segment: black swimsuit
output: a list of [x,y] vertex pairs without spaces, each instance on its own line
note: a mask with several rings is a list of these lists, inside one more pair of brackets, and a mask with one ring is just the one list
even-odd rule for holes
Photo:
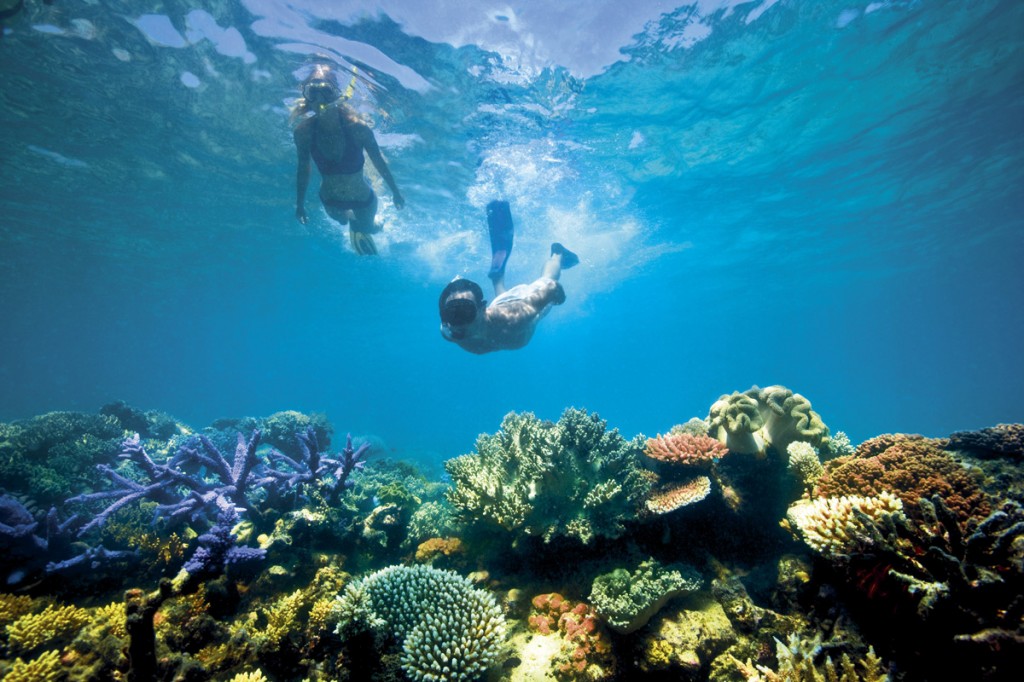
[[335,158],[324,155],[317,143],[318,123],[315,119],[312,123],[311,142],[311,155],[322,175],[346,175],[361,172],[364,165],[364,157],[362,148],[354,139],[340,109],[336,109],[338,114],[341,131],[345,138],[345,148],[340,158]]

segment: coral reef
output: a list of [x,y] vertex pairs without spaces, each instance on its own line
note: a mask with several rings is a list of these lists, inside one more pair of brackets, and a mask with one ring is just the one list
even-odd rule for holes
[[640,436],[629,442],[615,430],[607,431],[603,420],[582,410],[567,409],[556,424],[542,422],[531,413],[506,415],[497,434],[480,436],[477,441],[477,453],[458,457],[444,463],[453,483],[448,499],[468,523],[486,522],[510,532],[543,538],[546,543],[559,536],[567,536],[588,544],[595,537],[615,538],[623,534],[625,522],[635,518],[647,496],[651,478],[640,465]]
[[594,579],[589,599],[599,613],[613,631],[626,635],[641,628],[670,600],[678,596],[701,589],[703,581],[696,571],[686,566],[680,565],[663,566],[652,559],[640,563],[635,572],[620,568]]
[[338,598],[338,632],[344,633],[366,627],[396,638],[402,645],[401,666],[411,679],[419,681],[467,681],[476,679],[495,664],[505,633],[505,622],[495,599],[486,591],[473,587],[469,581],[452,572],[426,567],[389,566],[349,584]]

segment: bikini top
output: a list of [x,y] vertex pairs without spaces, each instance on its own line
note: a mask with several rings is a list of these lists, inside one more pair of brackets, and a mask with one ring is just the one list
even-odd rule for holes
[[340,127],[345,139],[345,148],[340,158],[325,156],[317,144],[317,138],[318,126],[315,120],[312,125],[311,144],[310,152],[321,174],[326,175],[355,174],[362,171],[364,164],[364,157],[362,148],[355,140],[349,129],[350,125],[345,119],[340,109],[336,109],[339,119]]

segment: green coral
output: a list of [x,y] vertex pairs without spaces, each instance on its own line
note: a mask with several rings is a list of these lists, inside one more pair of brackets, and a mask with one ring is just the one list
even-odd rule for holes
[[620,568],[594,579],[590,596],[590,601],[611,629],[622,634],[628,634],[641,628],[671,599],[684,593],[699,590],[704,582],[692,568],[678,564],[663,566],[652,559],[641,563],[635,572]]
[[481,434],[476,443],[477,452],[449,460],[444,464],[454,484],[447,498],[467,521],[491,523],[513,533],[541,537],[547,542],[558,536],[573,537],[587,544],[596,536],[617,537],[623,533],[625,521],[635,518],[650,489],[650,479],[641,466],[642,436],[628,441],[615,430],[608,431],[604,420],[583,410],[568,408],[556,424],[541,421],[531,413],[508,413],[497,434]]
[[51,412],[31,419],[4,425],[0,429],[0,480],[6,481],[9,491],[24,494],[43,509],[62,502],[69,490],[89,489],[101,484],[103,480],[96,470],[96,464],[111,461],[115,458],[124,432],[116,418],[109,415],[92,415],[74,412]]
[[474,587],[468,580],[454,573],[423,566],[388,566],[348,585],[338,600],[336,610],[339,634],[367,627],[394,637],[402,644],[401,666],[408,676],[415,681],[450,682],[476,680],[495,664],[505,633],[505,623],[497,602],[488,592]]

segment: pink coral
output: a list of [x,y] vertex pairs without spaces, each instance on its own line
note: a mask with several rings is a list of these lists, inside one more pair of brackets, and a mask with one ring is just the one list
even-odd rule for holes
[[559,680],[587,680],[611,678],[614,674],[615,664],[610,640],[593,608],[586,603],[567,600],[558,593],[536,595],[532,601],[534,612],[527,618],[530,628],[544,635],[557,634],[562,641],[559,655],[555,659],[553,672]]
[[674,464],[689,465],[710,465],[716,460],[725,456],[728,452],[727,446],[716,439],[709,436],[682,433],[680,434],[660,435],[647,441],[645,453],[653,459]]

